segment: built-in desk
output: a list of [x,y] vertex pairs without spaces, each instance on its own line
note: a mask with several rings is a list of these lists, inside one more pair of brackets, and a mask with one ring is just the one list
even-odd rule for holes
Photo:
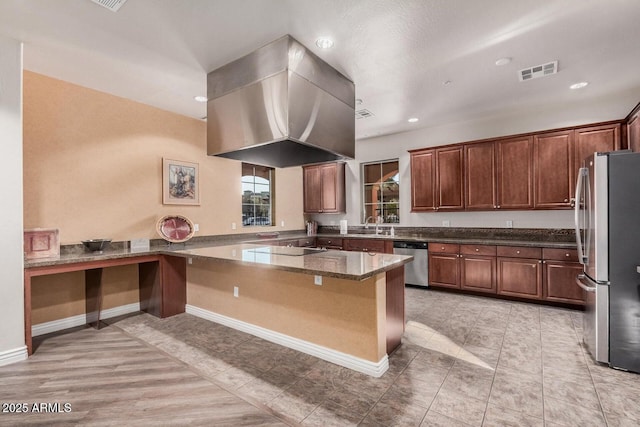
[[100,313],[102,302],[102,269],[110,267],[137,264],[139,272],[139,282],[140,304],[141,310],[161,318],[168,317],[184,312],[186,301],[186,258],[160,254],[133,255],[129,254],[125,256],[110,256],[103,259],[97,258],[72,260],[58,263],[50,262],[43,265],[26,266],[24,272],[24,296],[25,340],[29,355],[33,353],[32,342],[31,301],[31,277],[79,271],[85,271],[86,303],[86,315],[87,323],[99,329],[100,321]]

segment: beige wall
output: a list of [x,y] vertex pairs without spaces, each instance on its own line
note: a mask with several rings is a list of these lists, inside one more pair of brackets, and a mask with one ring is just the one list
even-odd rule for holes
[[[300,167],[276,170],[276,227],[244,228],[241,224],[241,162],[206,155],[206,123],[31,72],[24,71],[24,228],[59,228],[61,244],[72,244],[88,238],[110,238],[119,241],[135,238],[157,238],[155,224],[162,215],[180,214],[188,217],[201,228],[198,235],[246,233],[268,230],[284,231],[304,228],[302,201],[302,172]],[[201,205],[195,206],[162,205],[162,157],[199,163]],[[72,309],[57,299],[48,314],[45,296],[38,293],[47,285],[34,286],[33,299],[39,302],[38,317],[43,321],[84,313],[84,308],[74,302],[78,284],[76,280],[51,279],[61,294],[69,296],[68,302]],[[113,280],[105,276],[106,289],[113,289],[115,296],[105,299],[105,306],[118,303],[126,304],[137,301],[137,295],[122,286],[123,277]],[[125,269],[122,273],[132,281],[137,281],[137,272]],[[230,228],[233,221],[239,226],[235,231]],[[38,279],[46,284],[48,279]]]
[[[378,275],[360,282],[324,277],[322,286],[314,285],[314,276],[272,269],[222,262],[195,260],[187,269],[187,304],[230,317],[374,362],[378,362],[386,353],[386,336],[384,327],[386,321],[385,300],[385,274]],[[239,297],[233,297],[233,286],[239,286]]]

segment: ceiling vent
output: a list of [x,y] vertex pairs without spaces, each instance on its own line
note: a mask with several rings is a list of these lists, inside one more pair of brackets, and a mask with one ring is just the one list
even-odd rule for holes
[[116,13],[127,0],[90,0],[93,2],[110,10]]
[[518,73],[520,81],[525,81],[550,75],[558,73],[558,61],[554,61],[548,63],[520,70]]
[[356,111],[355,112],[355,118],[357,119],[361,119],[373,117],[374,115],[373,113],[366,109],[361,109]]

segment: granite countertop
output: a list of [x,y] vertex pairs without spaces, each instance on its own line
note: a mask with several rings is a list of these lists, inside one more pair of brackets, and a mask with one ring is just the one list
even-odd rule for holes
[[207,260],[218,260],[278,269],[286,271],[360,281],[380,273],[400,267],[414,259],[410,256],[366,252],[352,252],[333,250],[326,250],[292,247],[283,247],[254,244],[237,244],[214,247],[191,248],[173,251],[170,255]]
[[[57,257],[25,260],[24,267],[31,268],[94,261],[158,254],[171,255],[178,254],[182,251],[203,250],[224,246],[243,244],[256,244],[265,246],[286,240],[313,237],[376,239],[399,241],[413,241],[464,244],[501,245],[575,249],[576,245],[570,230],[538,229],[497,229],[398,227],[395,236],[384,234],[375,235],[374,228],[350,227],[349,234],[341,235],[337,227],[321,226],[318,234],[310,237],[303,231],[284,232],[276,236],[268,233],[263,236],[252,234],[209,236],[199,236],[186,243],[178,244],[169,244],[163,240],[153,240],[150,250],[132,251],[127,247],[127,242],[112,242],[103,253],[87,252],[82,245],[66,245],[61,248],[61,255]],[[384,232],[388,233],[390,227],[381,227]]]

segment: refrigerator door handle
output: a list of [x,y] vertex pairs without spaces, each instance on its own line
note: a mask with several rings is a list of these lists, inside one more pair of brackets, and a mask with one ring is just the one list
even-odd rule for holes
[[586,286],[582,281],[582,279],[586,279],[584,274],[578,274],[576,278],[576,283],[579,287],[588,292],[596,292],[596,287]]
[[580,202],[583,190],[583,186],[584,178],[588,172],[587,168],[580,168],[578,174],[575,193],[574,216],[575,228],[579,261],[584,265],[587,261],[583,250],[583,246],[580,223],[581,204]]

